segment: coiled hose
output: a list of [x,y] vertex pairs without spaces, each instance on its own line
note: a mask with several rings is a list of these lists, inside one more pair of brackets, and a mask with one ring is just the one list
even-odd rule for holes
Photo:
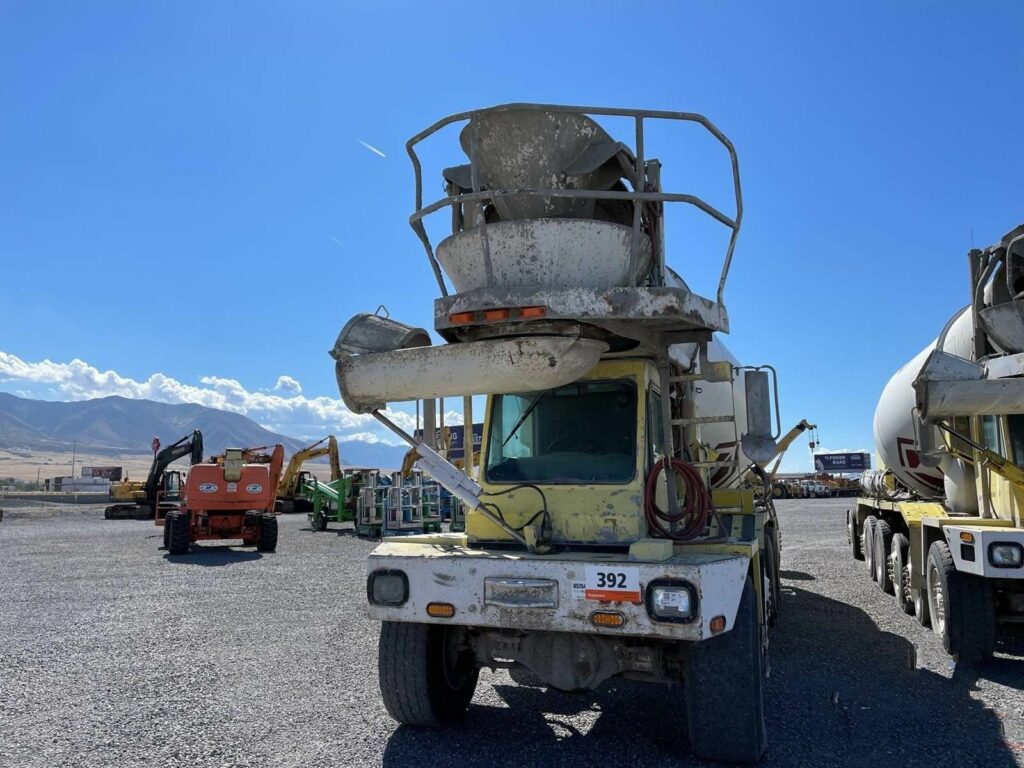
[[[704,532],[707,526],[713,507],[710,493],[697,469],[682,460],[674,458],[670,459],[666,458],[655,463],[649,473],[646,481],[644,506],[645,518],[650,532],[652,536],[680,541],[692,540]],[[681,507],[678,514],[674,515],[659,508],[656,502],[658,478],[669,466],[686,484],[685,501]]]

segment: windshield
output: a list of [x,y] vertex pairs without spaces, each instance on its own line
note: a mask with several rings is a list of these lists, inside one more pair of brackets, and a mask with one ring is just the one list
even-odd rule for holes
[[548,391],[519,394],[495,395],[492,404],[486,473],[487,481],[503,483],[622,483],[631,481],[635,472],[636,390],[632,381],[583,381]]

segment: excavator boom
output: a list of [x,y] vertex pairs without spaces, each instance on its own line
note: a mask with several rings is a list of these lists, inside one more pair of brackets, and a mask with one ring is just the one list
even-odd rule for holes
[[162,449],[155,455],[146,480],[142,488],[142,498],[135,497],[135,501],[117,503],[107,507],[104,515],[106,519],[136,518],[141,519],[159,517],[158,510],[159,502],[158,497],[165,472],[172,463],[186,456],[190,456],[190,465],[194,466],[202,461],[203,449],[202,433],[195,429],[191,434],[183,437],[174,443]]
[[305,462],[324,456],[328,456],[331,468],[331,482],[338,480],[342,475],[337,441],[334,435],[330,435],[296,452],[292,455],[282,476],[278,490],[278,498],[281,503],[281,511],[289,512],[294,511],[295,501],[300,495],[302,477],[301,468]]

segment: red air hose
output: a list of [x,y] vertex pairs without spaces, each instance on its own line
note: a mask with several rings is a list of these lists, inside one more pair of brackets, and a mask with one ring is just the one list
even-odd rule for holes
[[[712,509],[711,496],[697,469],[679,459],[666,459],[655,462],[646,479],[644,513],[651,536],[681,541],[688,541],[703,533],[707,526]],[[665,470],[668,465],[685,483],[686,491],[685,500],[676,516],[659,508],[656,502],[656,493],[659,476]]]

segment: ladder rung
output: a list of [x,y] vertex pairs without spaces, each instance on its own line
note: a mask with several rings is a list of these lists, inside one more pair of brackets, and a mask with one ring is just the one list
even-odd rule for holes
[[676,383],[694,381],[700,381],[705,380],[706,377],[702,374],[683,374],[676,376],[670,376],[668,380],[672,383]]
[[732,467],[738,466],[736,461],[708,461],[706,462],[694,462],[690,465],[697,468],[709,468]]
[[674,419],[670,420],[672,425],[688,425],[693,424],[720,423],[734,421],[734,416],[709,416],[705,417],[698,417]]

